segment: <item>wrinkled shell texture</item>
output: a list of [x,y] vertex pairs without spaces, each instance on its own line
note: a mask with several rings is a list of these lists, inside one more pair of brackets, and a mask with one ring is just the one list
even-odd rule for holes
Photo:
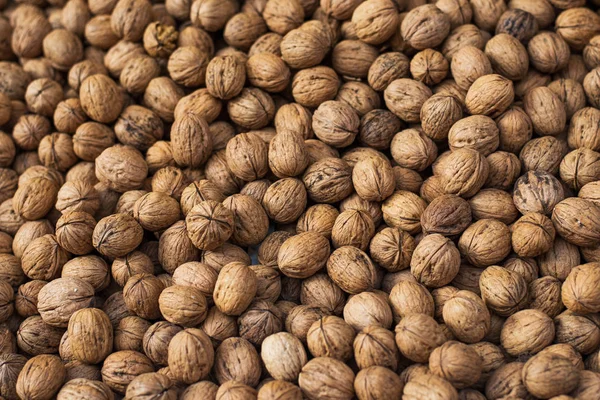
[[0,0],[0,400],[486,400],[599,400],[600,389],[600,0]]

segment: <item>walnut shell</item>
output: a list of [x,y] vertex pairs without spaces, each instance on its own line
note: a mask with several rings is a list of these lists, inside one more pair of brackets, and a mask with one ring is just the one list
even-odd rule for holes
[[194,383],[208,376],[214,362],[214,352],[212,344],[209,337],[200,329],[188,328],[176,334],[170,342],[168,353],[168,362],[169,368],[174,377],[178,380],[188,384]]
[[533,354],[537,353],[551,343],[554,338],[555,328],[550,317],[538,310],[522,310],[514,314],[507,319],[502,329],[501,338],[502,345],[509,355],[516,356],[526,353]]
[[299,385],[305,395],[310,399],[316,399],[323,395],[340,399],[350,400],[354,395],[354,389],[353,384],[355,376],[351,369],[341,361],[327,357],[317,357],[308,362],[303,368],[299,376]]
[[[50,399],[54,397],[66,379],[66,371],[59,357],[52,355],[38,355],[28,360],[23,367],[16,382],[16,394],[21,398],[29,398]],[[52,371],[52,374],[48,374],[47,371]]]
[[490,314],[483,300],[474,293],[466,290],[460,290],[452,295],[444,304],[443,309],[443,320],[456,338],[467,343],[475,343],[483,339],[490,330]]
[[434,349],[440,346],[447,341],[446,337],[443,333],[441,326],[430,316],[423,314],[411,314],[402,319],[395,329],[396,334],[395,339],[402,355],[411,360],[417,362],[427,362]]

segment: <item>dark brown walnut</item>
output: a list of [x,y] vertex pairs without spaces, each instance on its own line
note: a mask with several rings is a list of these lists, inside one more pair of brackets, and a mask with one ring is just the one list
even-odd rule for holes
[[454,336],[458,339],[466,343],[475,343],[483,339],[490,329],[490,314],[483,300],[476,294],[467,290],[460,290],[455,293],[444,303],[442,311],[444,321]]
[[102,376],[102,381],[117,393],[124,394],[129,384],[138,376],[147,373],[154,372],[154,368],[151,361],[144,354],[134,351],[126,350],[112,353],[106,359],[103,364],[101,372]]
[[399,349],[403,356],[415,362],[426,362],[429,358],[432,351],[447,341],[443,333],[441,326],[430,316],[423,314],[411,314],[402,319],[395,329],[396,334],[395,339]]
[[96,222],[94,218],[86,212],[74,211],[63,213],[56,223],[56,240],[61,247],[72,254],[83,255],[90,253],[94,248],[92,244],[92,237]]
[[516,396],[526,398],[529,394],[523,383],[522,374],[524,363],[520,362],[510,362],[493,371],[488,381],[485,386],[485,393],[488,398],[499,399],[505,396]]
[[507,319],[502,329],[501,336],[501,344],[510,356],[516,356],[527,353],[534,354],[546,347],[553,341],[555,332],[554,325],[551,318],[539,310],[528,309],[520,311],[514,314]]
[[174,336],[169,345],[168,356],[168,365],[174,378],[187,384],[194,383],[208,376],[214,362],[215,357],[213,347],[209,338],[201,329],[189,328],[178,333]]
[[568,147],[566,142],[553,137],[545,136],[547,137],[536,138],[529,141],[522,149],[519,156],[525,171],[540,170],[554,174],[558,172],[561,161],[568,151]]
[[325,158],[314,163],[304,173],[303,180],[310,198],[314,201],[328,203],[335,203],[347,197],[352,191],[351,168],[346,162],[340,159],[332,158]]
[[43,235],[31,241],[27,246],[23,254],[21,261],[22,272],[28,277],[32,279],[49,280],[57,278],[63,265],[68,261],[70,254],[60,246],[55,235],[51,234],[41,234]]
[[458,196],[452,195],[444,195],[433,200],[427,207],[421,216],[421,224],[424,232],[430,234],[435,233],[451,237],[461,234],[471,223],[472,218],[471,213],[471,208],[468,202]]
[[523,43],[527,43],[537,32],[539,28],[539,24],[534,15],[529,12],[517,8],[515,9],[511,9],[503,13],[498,21],[495,32],[497,34],[503,33],[511,35]]
[[135,219],[127,214],[114,214],[99,220],[93,232],[92,241],[93,246],[103,255],[115,258],[121,257],[134,250],[141,243],[143,236],[143,229]]
[[264,339],[272,334],[283,330],[284,316],[283,312],[271,302],[263,300],[255,300],[238,319],[239,332],[240,336],[256,346],[260,346]]
[[19,326],[19,328],[15,335],[18,348],[21,351],[31,355],[50,354],[58,352],[61,339],[64,333],[64,329],[51,326],[43,322],[40,316],[31,316],[24,320]]
[[371,65],[368,74],[368,81],[370,86],[377,91],[382,91],[394,80],[408,77],[409,67],[409,59],[404,54],[397,52],[389,52],[380,55]]
[[522,214],[533,212],[542,213],[547,215],[551,213],[557,203],[563,200],[564,196],[564,190],[558,179],[551,174],[543,171],[536,170],[527,172],[516,181],[513,193],[513,199],[516,206]]
[[527,283],[522,275],[499,266],[492,266],[486,268],[481,275],[479,283],[481,291],[481,296],[488,308],[501,316],[509,316],[522,309],[527,305],[528,297]]
[[152,146],[155,142],[163,137],[163,124],[159,117],[149,109],[137,105],[133,105],[124,109],[117,121],[114,128],[115,134],[117,138],[122,144],[129,145],[136,148],[141,151],[145,151]]

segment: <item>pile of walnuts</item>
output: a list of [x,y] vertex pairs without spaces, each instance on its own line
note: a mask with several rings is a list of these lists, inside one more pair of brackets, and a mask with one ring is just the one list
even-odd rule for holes
[[600,400],[600,21],[598,0],[0,0],[0,400],[507,400],[511,399]]

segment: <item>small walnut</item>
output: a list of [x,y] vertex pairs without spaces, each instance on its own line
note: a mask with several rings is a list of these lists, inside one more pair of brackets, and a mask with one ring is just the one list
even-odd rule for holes
[[463,114],[461,105],[458,99],[451,95],[437,94],[432,96],[423,103],[420,114],[421,126],[425,134],[431,139],[436,141],[446,139],[451,128],[454,124],[462,118]]
[[160,321],[150,326],[145,332],[142,339],[143,352],[157,365],[167,365],[168,361],[167,360],[168,347],[173,337],[183,329],[183,328],[165,321]]
[[509,355],[517,357],[522,354],[535,354],[553,342],[555,331],[554,325],[552,319],[541,311],[531,309],[517,312],[507,319],[502,329],[501,336],[501,341],[502,345]]
[[390,304],[395,320],[399,320],[411,314],[419,313],[433,316],[434,312],[434,300],[424,285],[413,281],[405,280],[397,283],[391,290],[388,300]]
[[262,203],[267,215],[274,221],[281,224],[295,222],[305,209],[307,196],[305,187],[300,179],[290,178],[283,178],[270,185],[263,196]]
[[399,228],[385,228],[374,236],[370,244],[370,252],[372,259],[382,267],[391,272],[396,272],[408,268],[413,253],[416,246],[414,239],[406,232]]
[[522,372],[524,363],[520,362],[510,362],[493,371],[486,384],[485,394],[489,398],[499,399],[505,396],[517,396],[525,398],[530,395],[523,383],[522,378]]
[[215,285],[215,289],[213,294],[215,303],[220,311],[228,315],[240,315],[250,304],[254,298],[257,288],[257,281],[256,274],[244,264],[239,262],[233,262],[223,267],[220,272]]
[[199,203],[188,212],[186,219],[186,228],[189,236],[194,245],[200,249],[207,250],[212,250],[220,246],[232,235],[234,227],[234,217],[231,211],[218,202],[211,200],[207,200]]
[[466,343],[475,343],[483,339],[490,330],[490,314],[485,304],[481,298],[474,293],[466,290],[460,290],[453,294],[444,304],[442,312],[443,314],[443,320],[456,338]]
[[565,107],[556,94],[546,87],[539,87],[531,90],[525,95],[524,102],[524,109],[532,120],[534,131],[540,135],[548,135],[555,136],[559,134],[565,129],[566,123],[566,112]]
[[111,189],[122,193],[126,191],[140,188],[148,174],[148,168],[146,163],[140,152],[132,147],[120,145],[115,145],[104,150],[96,160],[96,175],[99,181],[107,185]]
[[410,71],[413,78],[430,86],[437,84],[446,78],[449,70],[449,63],[442,53],[431,49],[425,49],[414,56],[410,64]]
[[474,81],[468,91],[465,100],[466,107],[471,114],[478,115],[486,115],[494,118],[502,114],[512,103],[514,99],[514,91],[512,81],[500,75],[494,74],[482,76]]
[[448,140],[451,150],[463,148],[470,148],[478,151],[485,156],[489,155],[497,149],[499,145],[499,131],[495,122],[489,117],[482,115],[476,115],[464,118],[453,124],[448,135]]
[[447,341],[446,337],[443,333],[441,326],[430,316],[423,314],[411,314],[402,319],[395,329],[396,334],[395,339],[399,349],[403,356],[415,362],[427,362],[434,349],[440,346]]
[[559,171],[559,166],[564,156],[568,151],[568,147],[566,142],[553,137],[545,136],[547,137],[536,138],[529,141],[523,148],[520,153],[520,159],[523,165],[525,171],[536,170],[545,171],[555,175]]
[[368,256],[363,252],[357,248],[352,246],[344,246],[337,249],[332,253],[327,262],[327,271],[332,280],[346,292],[353,294],[372,289],[374,286],[376,278],[376,273],[375,268]]
[[348,361],[352,356],[352,350],[355,333],[354,329],[341,318],[333,316],[326,316],[312,324],[307,333],[307,341],[308,349],[314,357],[329,357],[343,361]]
[[578,248],[557,236],[552,247],[549,251],[537,258],[537,260],[541,274],[545,276],[551,276],[563,281],[564,281],[572,269],[580,264],[580,256]]
[[368,74],[368,81],[370,86],[377,91],[382,91],[392,82],[397,79],[408,78],[409,68],[409,59],[403,54],[399,52],[388,52],[380,55],[370,66]]

